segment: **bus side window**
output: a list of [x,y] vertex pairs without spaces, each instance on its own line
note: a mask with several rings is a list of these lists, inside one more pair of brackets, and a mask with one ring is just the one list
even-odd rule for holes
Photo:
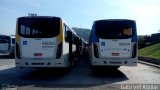
[[74,39],[74,44],[78,44],[79,43],[79,39],[80,38],[76,37]]
[[15,44],[15,38],[12,38],[12,44]]
[[74,41],[75,37],[73,33],[72,35],[72,41],[74,45],[75,43],[75,39]]
[[20,27],[20,34],[25,35],[25,27],[26,26],[22,25]]
[[36,34],[36,30],[34,28],[32,31],[32,35],[35,35]]
[[64,29],[65,35],[64,33],[65,37],[65,41],[68,42],[69,42],[69,32],[68,28],[64,23]]
[[26,27],[26,35],[30,35],[30,28],[28,27]]

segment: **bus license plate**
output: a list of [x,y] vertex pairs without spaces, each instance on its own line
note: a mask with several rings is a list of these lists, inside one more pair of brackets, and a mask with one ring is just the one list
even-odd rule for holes
[[119,56],[119,53],[112,53],[112,56]]
[[43,55],[41,54],[43,53],[34,53],[34,56],[38,57]]

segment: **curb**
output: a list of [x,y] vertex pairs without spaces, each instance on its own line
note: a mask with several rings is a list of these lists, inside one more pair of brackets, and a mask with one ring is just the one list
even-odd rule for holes
[[138,62],[144,64],[155,67],[160,68],[160,65],[155,64],[143,61],[138,60]]
[[158,65],[160,65],[160,59],[156,59],[147,57],[138,56],[138,60],[150,63]]

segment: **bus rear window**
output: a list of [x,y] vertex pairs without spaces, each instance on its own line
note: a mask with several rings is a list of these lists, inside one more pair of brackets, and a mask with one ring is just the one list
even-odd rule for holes
[[9,43],[9,36],[0,36],[0,43]]
[[95,25],[96,32],[96,36],[103,39],[120,39],[131,38],[134,30],[133,29],[133,25],[132,25],[133,23],[125,21],[98,21],[100,22],[96,22]]
[[58,18],[40,18],[37,17],[33,18],[21,18],[17,21],[19,22],[18,25],[18,34],[23,37],[30,38],[47,38],[54,37],[58,35],[59,35],[60,29],[60,19]]

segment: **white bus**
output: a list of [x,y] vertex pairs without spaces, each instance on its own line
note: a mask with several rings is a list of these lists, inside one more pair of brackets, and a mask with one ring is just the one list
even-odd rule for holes
[[117,68],[123,65],[130,66],[136,66],[137,64],[137,51],[138,44],[136,28],[136,23],[134,20],[120,19],[108,19],[106,20],[98,20],[94,22],[92,28],[89,40],[89,54],[90,62],[92,66],[110,66],[114,68]]
[[14,57],[15,55],[14,56],[15,50],[15,37],[14,36],[0,35],[0,53],[2,54],[6,54],[10,56],[10,57]]
[[10,37],[6,35],[0,35],[0,53],[3,54],[8,54],[8,53],[10,46]]
[[15,56],[15,36],[13,35],[8,36],[10,37],[9,47],[9,51],[7,52],[9,52],[9,56],[14,58]]
[[80,55],[82,55],[86,54],[87,50],[87,42],[83,39],[81,37],[80,42]]
[[16,37],[15,41],[16,41],[16,55],[15,63],[17,67],[66,67],[74,65],[76,59],[74,59],[76,55],[75,56],[76,46],[77,46],[76,42],[78,42],[76,38],[79,38],[73,30],[67,26],[67,25],[63,20],[63,19],[59,17],[45,16],[28,16],[24,17],[21,17],[17,19]]

